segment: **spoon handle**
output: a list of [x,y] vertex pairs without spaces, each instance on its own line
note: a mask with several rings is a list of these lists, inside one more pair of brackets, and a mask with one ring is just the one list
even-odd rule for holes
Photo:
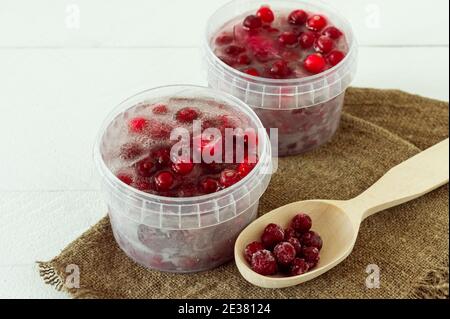
[[351,204],[356,206],[360,212],[365,212],[362,216],[362,220],[376,213],[404,203],[417,198],[442,186],[449,182],[449,138],[440,143],[424,151],[395,167],[365,192],[351,201]]

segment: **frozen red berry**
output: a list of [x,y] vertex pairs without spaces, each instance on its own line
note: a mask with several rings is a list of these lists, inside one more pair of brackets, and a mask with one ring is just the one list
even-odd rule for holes
[[244,27],[250,30],[252,30],[257,29],[262,27],[262,22],[261,18],[255,15],[251,15],[246,17],[243,23]]
[[327,54],[327,53],[331,52],[334,47],[334,42],[330,37],[326,36],[321,36],[316,40],[315,45],[315,50],[321,53]]
[[147,158],[140,161],[135,165],[137,174],[142,177],[149,177],[154,173],[156,169],[154,161],[150,158]]
[[239,165],[238,170],[240,177],[242,178],[246,176],[253,170],[256,165],[256,163],[253,163],[248,160],[245,161]]
[[142,147],[139,144],[135,143],[126,143],[121,147],[120,152],[120,158],[124,160],[133,160],[142,155],[144,151]]
[[284,230],[279,225],[273,224],[269,224],[265,229],[262,235],[261,240],[264,246],[268,249],[273,249],[276,245],[284,240]]
[[291,46],[297,44],[298,40],[298,39],[297,35],[293,32],[284,32],[279,36],[278,40],[280,44],[287,46]]
[[231,56],[237,57],[238,55],[243,53],[247,50],[244,47],[235,45],[230,45],[225,49],[225,53]]
[[328,23],[326,18],[320,15],[313,15],[308,19],[306,24],[309,29],[315,31],[320,31],[324,29],[327,26],[327,22]]
[[262,6],[257,12],[257,16],[265,23],[272,23],[275,19],[274,13],[269,6]]
[[159,105],[155,105],[152,109],[152,113],[156,115],[163,115],[168,113],[168,109],[167,105],[163,104],[157,104]]
[[228,45],[232,43],[234,39],[233,36],[232,36],[228,34],[222,34],[216,38],[216,44],[220,46]]
[[323,246],[323,242],[322,239],[319,234],[313,231],[309,231],[309,232],[304,233],[301,238],[301,243],[306,247],[314,247],[318,249],[319,251],[321,250]]
[[270,69],[270,74],[275,78],[284,78],[288,76],[292,73],[292,71],[289,66],[287,62],[283,60],[276,60],[272,65]]
[[237,171],[232,169],[227,169],[223,171],[220,176],[220,184],[225,187],[229,187],[237,183],[240,179],[240,177]]
[[297,254],[295,247],[290,243],[288,242],[283,242],[277,245],[276,245],[273,252],[276,259],[279,264],[284,265],[289,265],[295,258]]
[[337,39],[339,39],[343,34],[339,29],[333,26],[329,26],[331,27],[327,27],[322,33],[324,35],[336,40]]
[[149,122],[147,119],[140,117],[136,118],[134,118],[130,120],[128,124],[129,130],[132,133],[143,133],[149,124]]
[[149,182],[145,180],[138,180],[135,184],[135,186],[138,190],[142,191],[147,192],[151,190],[152,190],[152,184]]
[[312,225],[312,221],[310,217],[306,214],[301,213],[301,214],[296,215],[292,220],[291,226],[298,232],[301,233],[305,233],[309,231],[311,229]]
[[131,175],[123,173],[119,173],[117,176],[118,179],[124,183],[128,185],[131,185],[133,182],[133,177]]
[[152,151],[150,156],[155,162],[155,163],[159,165],[159,167],[164,167],[168,166],[171,162],[170,153],[170,148],[166,147],[162,147],[164,148],[159,148]]
[[311,263],[316,263],[319,261],[320,257],[320,253],[318,249],[314,247],[303,247],[302,250],[302,255],[306,262]]
[[295,10],[290,14],[288,18],[288,22],[293,25],[300,26],[305,24],[308,18],[308,14],[303,10]]
[[276,260],[274,256],[270,251],[266,250],[262,250],[257,252],[252,256],[251,266],[252,270],[259,274],[266,276],[268,276],[276,274],[278,269]]
[[326,62],[322,55],[318,54],[310,54],[305,60],[303,64],[305,69],[311,73],[316,74],[320,73],[325,70],[326,64]]
[[237,59],[237,63],[241,65],[248,65],[252,63],[250,62],[252,62],[250,58],[247,54],[244,54],[240,56]]
[[161,172],[155,175],[155,184],[159,191],[166,191],[170,190],[174,183],[174,176],[169,172]]
[[244,69],[244,73],[245,73],[252,76],[259,77],[261,75],[259,71],[257,69],[253,68],[249,68],[245,70]]
[[190,107],[186,107],[178,111],[176,115],[176,118],[179,122],[184,123],[191,123],[199,117],[199,110],[195,108]]
[[294,237],[290,237],[288,240],[289,243],[294,246],[294,247],[296,251],[297,255],[300,255],[302,251],[302,246],[300,240]]
[[337,50],[333,50],[335,51],[330,52],[328,56],[327,55],[327,60],[330,65],[334,66],[338,64],[345,58],[345,54],[342,52]]
[[299,258],[296,258],[292,263],[290,269],[290,275],[293,276],[297,276],[302,275],[308,272],[309,270],[309,266],[307,262],[303,259]]
[[214,193],[218,191],[220,188],[219,182],[215,179],[211,178],[204,178],[200,183],[200,187],[202,192],[208,194]]
[[153,120],[149,122],[148,129],[149,136],[154,139],[168,139],[173,129],[168,123],[166,123],[160,122],[158,121]]
[[246,260],[250,263],[251,263],[253,255],[254,254],[259,251],[264,250],[264,246],[259,242],[253,242],[246,246],[244,253]]
[[309,31],[305,31],[307,32],[303,32],[299,37],[299,43],[302,48],[307,49],[311,48],[314,44],[316,40],[316,38],[315,34]]
[[289,227],[285,229],[285,239],[286,241],[292,237],[296,238],[298,237],[298,233],[297,232],[294,228],[290,227]]
[[186,175],[190,174],[193,170],[194,169],[194,165],[193,163],[189,161],[190,162],[185,162],[173,163],[172,166],[172,170],[176,173],[180,175]]

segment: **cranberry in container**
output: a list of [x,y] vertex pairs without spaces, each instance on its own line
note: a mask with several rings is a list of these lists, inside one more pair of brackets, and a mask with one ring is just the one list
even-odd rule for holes
[[[102,180],[102,192],[105,198],[115,239],[122,250],[136,262],[148,268],[162,271],[184,273],[203,271],[214,268],[232,259],[234,242],[241,231],[257,217],[259,200],[270,182],[272,166],[271,148],[268,136],[258,116],[244,103],[235,97],[212,89],[193,86],[168,86],[142,92],[121,103],[107,118],[101,130],[94,152],[94,159]],[[231,149],[236,153],[238,134],[242,134],[243,156],[226,156],[229,151],[224,140],[206,134],[210,128],[220,134],[233,129]],[[174,148],[181,139],[178,129],[184,132],[190,148],[186,156],[175,157]],[[223,161],[202,158],[203,154],[216,155],[218,151]],[[194,156],[196,148],[200,149],[200,158]],[[251,134],[246,132],[257,132],[256,138],[250,138]],[[257,144],[250,147],[250,140],[254,140]]]
[[283,156],[297,155],[317,148],[331,139],[339,126],[344,99],[345,92],[355,75],[357,66],[357,46],[350,23],[334,9],[318,1],[306,0],[235,0],[220,8],[210,19],[207,25],[205,51],[209,86],[233,95],[252,107],[259,117],[266,129],[278,128],[278,155]]

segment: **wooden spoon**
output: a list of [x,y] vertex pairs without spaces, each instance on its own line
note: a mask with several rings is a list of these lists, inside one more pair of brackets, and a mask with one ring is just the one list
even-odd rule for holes
[[[376,213],[415,199],[449,182],[449,139],[438,144],[395,167],[364,193],[357,197],[348,201],[314,200],[293,203],[277,209],[261,217],[247,227],[240,235],[235,244],[235,260],[238,268],[243,277],[252,284],[265,288],[283,288],[297,285],[313,279],[328,271],[343,261],[352,251],[356,242],[361,222]],[[301,212],[310,215],[313,221],[313,229],[321,235],[324,245],[320,255],[321,259],[317,267],[312,271],[303,275],[291,277],[287,277],[280,275],[269,277],[260,275],[252,271],[244,256],[244,249],[249,243],[260,240],[261,235],[268,224],[274,223],[286,228],[294,216]]]

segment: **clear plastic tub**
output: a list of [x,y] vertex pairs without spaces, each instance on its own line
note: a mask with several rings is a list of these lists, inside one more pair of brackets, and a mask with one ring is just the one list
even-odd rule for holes
[[[95,162],[102,179],[102,189],[108,208],[112,227],[116,241],[124,252],[131,258],[143,266],[162,271],[187,273],[212,269],[232,259],[234,242],[241,231],[257,217],[259,199],[267,188],[271,177],[271,149],[269,140],[258,117],[248,106],[236,98],[208,88],[189,86],[168,86],[142,92],[121,103],[107,118],[100,133],[94,152]],[[203,98],[223,103],[247,116],[252,126],[263,131],[260,135],[259,162],[249,175],[236,184],[222,191],[209,195],[186,198],[171,198],[158,196],[139,191],[123,183],[110,171],[104,151],[115,127],[112,123],[127,110],[142,102],[154,102],[167,97],[194,98]]]
[[[233,95],[252,107],[259,117],[266,128],[278,128],[278,136],[279,142],[278,155],[283,156],[295,155],[309,151],[323,144],[332,138],[339,125],[344,99],[345,91],[353,80],[357,66],[357,46],[352,29],[348,21],[334,9],[318,1],[306,0],[302,1],[292,0],[235,0],[225,5],[212,15],[207,26],[205,46],[208,80],[209,86]],[[264,4],[270,5],[274,10],[288,10],[302,9],[319,14],[324,14],[332,21],[333,25],[341,29],[346,36],[348,44],[348,52],[343,61],[322,73],[312,76],[295,79],[271,79],[252,76],[239,71],[227,65],[214,54],[212,40],[229,22],[240,16],[256,12]]]

